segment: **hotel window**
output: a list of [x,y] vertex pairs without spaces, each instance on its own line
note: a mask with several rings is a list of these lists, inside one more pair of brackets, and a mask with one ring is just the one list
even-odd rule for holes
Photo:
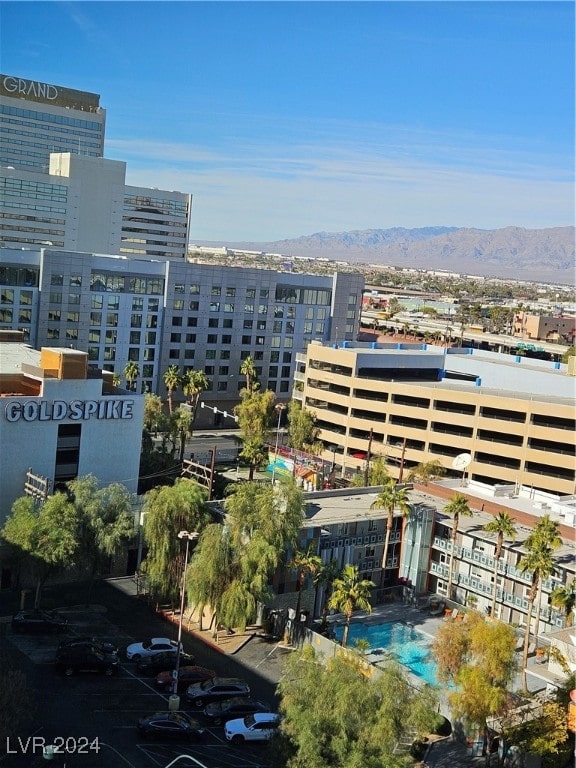
[[[171,333],[170,336],[170,343],[178,343],[178,345],[181,341],[181,334],[179,333]],[[135,342],[138,343],[140,342]]]
[[187,322],[187,326],[190,327],[197,327],[197,317],[188,317]]
[[184,352],[184,358],[187,359],[194,359],[195,355],[195,350],[190,348],[186,348]]
[[174,316],[172,319],[172,326],[175,327],[181,327],[183,323],[183,318],[180,316]]
[[210,318],[208,322],[208,327],[211,328],[218,328],[219,324],[219,319],[217,318]]
[[283,362],[286,363],[291,363],[292,361],[292,353],[288,352],[284,352],[283,355]]
[[79,323],[80,313],[76,312],[68,312],[67,315],[67,322],[70,323]]
[[69,286],[76,287],[81,287],[82,283],[82,276],[77,274],[75,275],[71,275],[69,279]]
[[186,338],[185,340],[187,344],[195,343],[196,341],[196,334],[186,334]]
[[176,283],[174,287],[174,293],[181,294],[185,293],[184,292],[184,284],[180,283]]
[[118,325],[118,314],[116,313],[107,313],[106,318],[106,325],[110,327],[117,327]]
[[[50,339],[59,339],[59,337],[60,333],[59,328],[52,328],[48,327],[47,330],[47,338]],[[0,321],[2,318],[2,314],[0,310]]]
[[98,326],[101,325],[102,321],[102,313],[100,312],[91,312],[90,315],[90,324],[94,326]]
[[323,334],[325,325],[324,322],[320,322],[322,321],[316,323],[316,333],[321,334]]
[[224,344],[229,345],[232,343],[232,339],[231,335],[222,335],[221,338],[221,343]]
[[173,309],[179,311],[183,311],[184,309],[184,300],[182,299],[174,299],[173,302]]
[[212,312],[219,312],[220,310],[220,302],[214,301],[212,301],[209,308],[211,313]]
[[304,334],[310,334],[312,333],[313,323],[309,321],[305,321],[303,325],[303,330]]
[[142,368],[142,376],[146,378],[152,378],[154,374],[154,366],[150,364],[145,364]]
[[226,376],[229,375],[229,366],[219,366],[218,373],[218,374],[222,376]]
[[77,340],[78,338],[78,329],[72,329],[68,328],[67,330],[66,328],[66,339],[69,340]]
[[33,292],[29,291],[22,290],[20,294],[20,304],[29,306],[32,305],[32,293]]
[[132,300],[132,311],[142,311],[144,307],[143,298],[139,297],[134,297]]
[[222,327],[228,329],[234,328],[233,327],[233,320],[231,319],[223,319],[223,322]]
[[280,348],[281,344],[281,337],[279,336],[273,335],[271,339],[271,347],[274,348]]
[[[48,313],[48,320],[52,322],[59,322],[61,318],[61,310],[49,310]],[[94,313],[97,314],[98,316],[98,313]]]
[[139,359],[139,349],[137,348],[129,348],[128,356],[128,360],[131,361],[138,361]]
[[216,359],[216,350],[212,349],[208,349],[205,354],[205,358],[208,360],[212,360]]
[[192,294],[200,294],[200,285],[198,284],[191,284],[189,287],[189,293]]
[[282,366],[281,378],[285,378],[290,377],[291,373],[291,367],[289,366]]
[[169,352],[169,356],[168,354],[169,359],[179,359],[180,354],[178,349],[170,349]]
[[116,351],[115,347],[105,347],[104,350],[104,360],[108,361],[112,361],[116,359]]
[[348,300],[348,305],[355,305],[357,300],[355,294],[350,294]]
[[346,313],[346,318],[349,319],[355,319],[355,310],[348,310]]
[[223,391],[227,391],[228,387],[228,382],[226,381],[219,381],[217,385],[217,390],[222,392]]
[[241,341],[242,344],[245,345],[251,345],[251,336],[247,335],[243,335]]
[[251,354],[250,350],[242,350],[241,352],[240,359],[243,361],[247,359],[250,355]]
[[293,348],[293,338],[289,337],[286,337],[284,341],[284,347],[287,348]]
[[281,354],[277,351],[273,351],[275,352],[271,352],[270,357],[270,362],[273,363],[278,363],[279,361],[279,354]]
[[260,297],[261,299],[270,297],[269,296],[269,290],[267,289],[260,289]]
[[98,347],[90,346],[88,348],[88,359],[92,361],[94,361],[98,360],[99,355],[99,351]]
[[215,368],[211,365],[205,366],[204,371],[204,372],[207,376],[210,375],[214,375]]
[[62,302],[62,294],[60,293],[54,292],[50,292],[49,297],[49,302],[52,304],[61,304]]
[[153,361],[155,358],[155,348],[151,347],[153,348],[145,348],[143,352],[143,360],[149,361]]
[[278,366],[270,366],[269,369],[268,376],[271,377],[277,377],[278,375]]
[[352,324],[346,324],[345,329],[345,331],[347,334],[351,334],[355,332],[355,326]]
[[189,304],[189,311],[194,311],[192,312],[199,311],[199,302],[197,301],[190,301]]
[[229,313],[233,313],[235,310],[235,305],[232,303],[225,303],[224,306],[224,312]]
[[246,329],[252,329],[253,327],[253,320],[247,320],[245,319],[243,323],[243,328]]
[[260,304],[258,308],[258,314],[267,314],[268,310],[268,305],[264,305]]
[[94,309],[102,309],[103,307],[103,303],[104,297],[101,295],[92,295],[91,298],[91,308]]
[[256,360],[263,360],[263,352],[261,351],[255,351],[254,354],[253,359]]
[[256,336],[255,340],[255,344],[258,346],[263,346],[265,343],[265,337],[263,336]]
[[231,287],[227,287],[226,290],[226,297],[235,297],[236,295],[236,288]]
[[230,358],[230,350],[222,350],[220,354],[220,359],[223,360],[229,360]]
[[14,303],[14,291],[10,289],[3,289],[0,298],[0,304],[8,304],[10,305]]
[[266,329],[266,321],[264,320],[260,320],[258,321],[257,322],[257,330],[265,331]]
[[326,318],[326,309],[325,307],[321,307],[317,309],[316,317],[320,320],[325,320]]
[[251,299],[256,297],[256,289],[254,288],[250,288],[246,289],[246,298],[250,298]]
[[286,333],[290,334],[294,334],[294,330],[295,326],[294,322],[287,322],[286,325]]
[[149,299],[148,300],[147,308],[149,312],[158,312],[159,310],[159,299],[151,299],[153,298]]
[[278,382],[275,380],[269,380],[268,383],[268,389],[272,391],[276,391]]
[[211,291],[211,295],[214,296],[221,296],[221,287],[216,286],[212,286]]
[[284,307],[276,305],[274,308],[274,317],[277,318],[283,318],[284,315],[283,308]]
[[132,344],[139,345],[141,342],[141,332],[137,331],[131,331],[129,335],[129,343]]
[[307,307],[305,311],[305,315],[306,319],[311,320],[314,318],[314,308],[312,307]]
[[245,304],[244,309],[244,313],[248,314],[252,314],[254,311],[254,305],[252,304]]
[[274,321],[273,323],[273,327],[272,329],[274,333],[281,333],[282,331],[282,322],[280,321]]
[[4,308],[0,309],[0,322],[7,323],[12,322],[13,316],[13,310],[8,308]]
[[89,343],[95,343],[99,344],[101,339],[101,331],[98,329],[90,329],[89,332],[88,339]]
[[145,335],[145,344],[151,345],[156,343],[156,332],[154,331],[147,331]]
[[119,310],[120,306],[120,299],[119,295],[111,295],[107,297],[107,305],[109,310]]
[[164,281],[162,279],[154,278],[148,278],[146,287],[147,289],[147,294],[159,295],[163,293],[163,285]]
[[207,337],[207,344],[217,344],[218,340],[218,338],[216,334],[208,334]]
[[51,277],[50,285],[55,286],[63,286],[64,282],[64,278],[62,274],[52,274]]
[[131,327],[141,327],[142,323],[143,315],[139,314],[132,314],[131,317]]
[[147,315],[146,326],[148,328],[157,328],[158,322],[158,316],[156,315],[149,315],[151,314]]
[[71,305],[79,305],[81,302],[81,295],[79,294],[69,294],[68,299],[68,303]]

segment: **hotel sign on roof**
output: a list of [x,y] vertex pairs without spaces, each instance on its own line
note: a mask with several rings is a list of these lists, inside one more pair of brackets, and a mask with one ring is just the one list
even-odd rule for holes
[[99,106],[99,94],[75,90],[41,82],[0,74],[0,96],[25,99],[29,101],[33,101],[88,111],[95,111]]

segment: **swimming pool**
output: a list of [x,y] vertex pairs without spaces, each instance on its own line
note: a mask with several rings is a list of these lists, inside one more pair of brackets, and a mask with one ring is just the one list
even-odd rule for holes
[[[436,672],[436,665],[431,657],[431,647],[432,641],[430,637],[418,631],[406,623],[397,621],[378,624],[370,624],[354,623],[350,625],[347,642],[350,647],[354,647],[356,641],[362,639],[367,640],[369,644],[369,653],[373,653],[381,648],[384,652],[381,658],[385,660],[388,654],[392,654],[394,659],[408,668],[411,672],[431,685],[437,685]],[[344,627],[339,625],[335,630],[336,637],[341,640]]]

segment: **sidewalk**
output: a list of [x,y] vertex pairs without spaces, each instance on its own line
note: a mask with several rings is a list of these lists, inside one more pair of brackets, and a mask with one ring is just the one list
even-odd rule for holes
[[485,757],[473,757],[468,755],[466,746],[460,742],[452,740],[452,736],[437,741],[432,744],[424,760],[424,765],[428,768],[460,768],[460,766],[478,766],[485,765]]

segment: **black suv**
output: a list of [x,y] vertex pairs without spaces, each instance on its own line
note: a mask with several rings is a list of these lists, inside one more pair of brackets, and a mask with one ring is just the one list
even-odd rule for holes
[[119,659],[117,653],[104,653],[98,647],[87,645],[89,646],[81,646],[61,647],[57,652],[55,662],[56,670],[67,676],[71,676],[79,672],[94,672],[103,674],[107,676],[117,674],[119,667]]
[[13,631],[18,632],[37,633],[66,632],[68,628],[68,623],[67,619],[54,612],[48,611],[33,610],[31,611],[21,611],[13,616],[11,624]]
[[247,697],[250,695],[250,688],[246,682],[237,678],[228,678],[216,677],[211,680],[191,685],[187,688],[186,696],[189,701],[197,707],[201,707],[216,700],[240,696]]

